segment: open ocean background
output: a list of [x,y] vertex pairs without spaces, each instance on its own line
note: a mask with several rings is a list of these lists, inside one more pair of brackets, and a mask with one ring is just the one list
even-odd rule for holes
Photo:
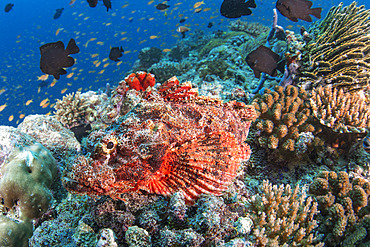
[[[15,0],[13,1],[1,1],[0,12],[0,106],[7,105],[0,113],[0,125],[7,125],[16,126],[21,122],[23,117],[32,114],[45,114],[54,112],[53,106],[57,98],[61,99],[64,95],[78,90],[85,91],[105,88],[106,84],[117,85],[118,81],[122,80],[135,62],[141,49],[145,47],[157,47],[163,49],[171,48],[181,39],[181,35],[175,31],[181,18],[187,18],[185,24],[192,29],[185,35],[191,35],[199,28],[206,34],[219,30],[227,31],[227,27],[230,21],[235,20],[222,17],[219,12],[222,1],[204,0],[203,10],[208,7],[210,11],[194,12],[193,5],[198,1],[194,0],[175,1],[171,0],[166,2],[171,7],[165,11],[156,10],[155,6],[163,2],[157,1],[140,0],[132,1],[112,0],[112,10],[107,11],[101,0],[96,8],[90,8],[86,0],[77,0],[71,6],[69,0]],[[39,47],[46,43],[61,41],[66,45],[71,38],[75,39],[81,53],[71,55],[76,61],[75,65],[67,69],[67,75],[63,75],[52,87],[53,76],[49,76],[46,87],[41,87],[37,77],[43,75],[40,69],[40,54]],[[259,22],[271,27],[272,19],[272,10],[275,6],[276,1],[256,0],[257,8],[252,10],[253,15],[240,17],[242,21]],[[292,22],[279,14],[278,25],[297,31],[301,25],[306,27],[310,24],[301,20],[297,23]],[[123,62],[119,65],[108,59],[110,47],[122,46],[126,53],[119,59]],[[337,5],[342,1],[321,1],[315,0],[312,7],[323,7],[322,19],[333,5]],[[65,8],[59,19],[54,20],[53,17],[57,8]],[[14,7],[9,13],[5,13],[4,8],[7,3],[13,3]],[[370,8],[369,0],[362,0],[357,3]],[[350,4],[353,0],[343,1],[345,6]],[[210,21],[215,25],[211,28],[206,28]],[[70,78],[66,76],[73,72]]]

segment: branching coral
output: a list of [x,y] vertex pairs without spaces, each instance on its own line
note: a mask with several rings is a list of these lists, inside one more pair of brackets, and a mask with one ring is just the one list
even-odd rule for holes
[[289,86],[285,89],[280,86],[276,86],[274,92],[266,89],[266,93],[261,96],[257,95],[252,104],[256,109],[258,118],[253,126],[259,136],[257,140],[260,146],[266,147],[270,149],[278,149],[290,151],[294,151],[296,142],[299,137],[301,132],[314,132],[316,128],[307,121],[311,113],[309,108],[308,93],[304,90],[293,86]]
[[264,181],[262,187],[262,191],[251,199],[248,205],[249,211],[254,224],[254,234],[257,246],[323,246],[323,243],[318,243],[313,231],[317,226],[317,222],[313,218],[318,212],[317,207],[317,203],[313,201],[311,197],[307,197],[304,192],[300,196],[299,185],[292,191],[290,185],[271,185],[268,181]]
[[321,222],[318,231],[324,234],[324,241],[327,246],[337,246],[341,243],[351,244],[342,246],[354,246],[362,243],[368,242],[370,238],[369,210],[368,197],[370,194],[370,182],[362,178],[356,178],[351,182],[347,173],[343,171],[337,173],[333,172],[324,171],[315,178],[309,189],[309,193],[314,195],[318,203],[320,212],[317,218]]
[[312,95],[310,99],[313,114],[320,122],[322,124],[332,129],[333,131],[343,133],[362,133],[367,132],[366,128],[370,128],[370,105],[362,91],[357,93],[344,92],[343,88],[339,89],[331,86],[326,87],[319,87],[312,91]]
[[366,10],[364,6],[357,7],[355,1],[350,6],[342,7],[342,3],[335,7],[331,8],[325,19],[312,25],[308,31],[313,35],[313,39],[305,45],[303,52],[301,63],[302,63],[301,72],[299,76],[299,84],[303,85],[307,88],[314,88],[320,85],[332,84],[335,87],[340,87],[347,91],[351,91],[361,89],[365,87],[369,84],[370,54],[370,41],[369,37],[370,27],[370,10]]
[[59,121],[66,127],[71,128],[95,120],[96,114],[93,108],[89,107],[91,104],[87,97],[83,97],[79,91],[75,93],[68,94],[61,100],[58,99],[54,107],[56,111],[54,113]]

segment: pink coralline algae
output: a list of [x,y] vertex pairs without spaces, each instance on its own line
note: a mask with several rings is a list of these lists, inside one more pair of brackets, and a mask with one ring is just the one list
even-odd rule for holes
[[235,176],[241,162],[249,159],[251,151],[249,147],[245,142],[251,122],[255,120],[256,114],[254,107],[243,103],[232,101],[226,103],[220,100],[199,96],[197,91],[190,82],[180,84],[175,76],[149,93],[137,92],[145,95],[139,103],[127,114],[106,129],[92,132],[87,139],[87,155],[78,155],[65,172],[64,183],[66,188],[73,192],[95,196],[108,195],[114,199],[120,199],[119,194],[127,192],[140,190],[168,196],[178,191],[183,193],[187,202],[191,202],[204,193],[219,195],[229,186]]

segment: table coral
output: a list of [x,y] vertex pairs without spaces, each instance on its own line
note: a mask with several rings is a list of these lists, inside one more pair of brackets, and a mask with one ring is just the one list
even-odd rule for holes
[[263,183],[261,192],[251,198],[248,204],[248,211],[253,221],[254,225],[253,234],[256,240],[256,246],[262,247],[263,246],[323,246],[323,243],[319,243],[315,235],[314,231],[317,226],[317,223],[314,217],[319,211],[317,209],[317,202],[313,201],[312,197],[307,197],[305,193],[300,191],[299,186],[296,186],[293,191],[290,185],[273,185],[265,180]]
[[315,23],[307,30],[312,36],[312,40],[305,45],[303,51],[299,79],[299,84],[311,89],[321,85],[331,84],[335,87],[341,87],[345,91],[349,91],[362,89],[369,85],[370,52],[370,41],[369,37],[370,27],[370,10],[366,10],[364,6],[356,6],[356,1],[344,8],[342,2],[337,6],[331,8],[326,17],[321,21]]
[[308,120],[311,113],[308,100],[309,94],[303,89],[290,85],[285,88],[276,85],[274,92],[266,88],[264,95],[257,95],[251,104],[255,106],[258,118],[253,125],[253,130],[255,133],[259,145],[271,149],[278,149],[282,151],[294,151],[295,149],[296,143],[302,132],[315,132],[315,128]]
[[333,171],[325,171],[317,176],[309,188],[309,193],[313,195],[318,203],[318,208],[321,213],[317,215],[317,219],[320,223],[318,232],[324,234],[324,241],[327,246],[337,246],[341,243],[351,243],[355,245],[363,244],[370,239],[369,210],[368,198],[370,194],[370,182],[363,178],[356,178],[350,181],[348,174],[343,171],[337,173]]
[[365,96],[362,91],[356,93],[346,92],[341,88],[340,89],[331,86],[323,87],[320,86],[312,91],[312,95],[310,99],[313,114],[320,122],[322,124],[330,128],[335,132],[344,133],[366,133],[370,127],[370,102],[367,101]]

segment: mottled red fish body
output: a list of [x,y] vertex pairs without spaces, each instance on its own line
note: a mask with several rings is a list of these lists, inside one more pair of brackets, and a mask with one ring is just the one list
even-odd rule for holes
[[89,152],[87,156],[79,156],[66,174],[69,179],[65,184],[67,189],[79,193],[93,195],[108,195],[116,199],[120,193],[140,190],[163,195],[169,195],[178,191],[182,191],[187,201],[192,201],[204,193],[219,195],[230,185],[242,161],[248,159],[250,155],[250,147],[244,143],[247,136],[251,122],[256,118],[254,107],[233,101],[225,103],[220,100],[199,96],[189,81],[180,85],[176,78],[171,78],[139,103],[131,112],[104,131],[100,130],[91,133],[87,141],[87,148]]

